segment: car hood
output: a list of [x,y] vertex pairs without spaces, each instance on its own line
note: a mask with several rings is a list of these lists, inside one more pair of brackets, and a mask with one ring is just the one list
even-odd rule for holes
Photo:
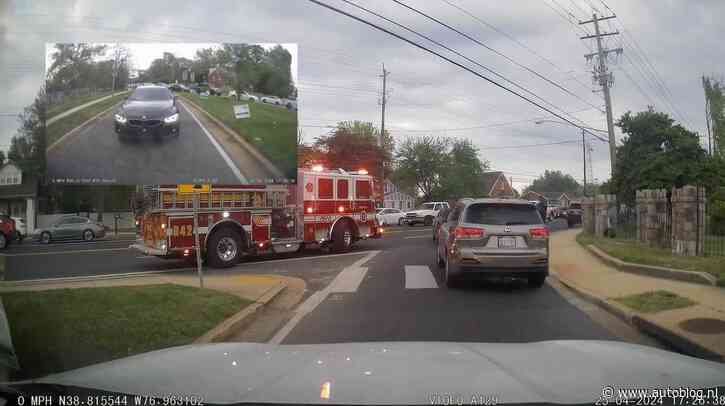
[[112,392],[161,396],[169,393],[199,396],[207,403],[221,404],[234,402],[321,403],[321,389],[329,382],[329,402],[337,404],[369,403],[398,404],[431,404],[431,394],[456,394],[469,403],[473,395],[495,396],[498,404],[536,402],[571,403],[594,402],[600,397],[604,385],[619,388],[685,387],[702,388],[725,385],[725,365],[648,347],[615,341],[560,340],[528,343],[385,342],[300,345],[280,345],[249,343],[226,343],[183,346],[152,352],[49,376],[34,382],[99,389]]
[[128,118],[141,118],[143,115],[150,119],[158,119],[163,118],[173,111],[173,101],[170,100],[166,101],[128,101],[122,105],[121,109]]

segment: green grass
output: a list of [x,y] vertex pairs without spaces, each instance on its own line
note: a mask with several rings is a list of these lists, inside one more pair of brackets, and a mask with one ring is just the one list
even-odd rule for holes
[[123,93],[92,105],[86,108],[64,117],[48,126],[46,131],[47,137],[47,145],[50,146],[54,142],[71,130],[75,128],[96,115],[124,99],[127,95]]
[[283,107],[272,106],[259,102],[240,101],[240,103],[249,103],[251,116],[249,119],[235,119],[233,113],[233,103],[230,98],[215,96],[202,98],[195,94],[185,93],[180,93],[181,96],[190,99],[232,129],[249,143],[254,146],[272,162],[280,168],[287,178],[296,178],[297,162],[297,112],[288,110]]
[[583,245],[594,245],[609,255],[627,262],[649,265],[660,266],[676,269],[691,271],[700,271],[709,273],[716,277],[719,286],[725,286],[725,256],[679,256],[673,255],[670,249],[651,247],[632,240],[605,238],[598,238],[590,234],[582,232],[577,235],[576,240]]
[[104,97],[111,94],[111,91],[107,91],[83,96],[68,97],[64,98],[62,102],[58,104],[53,105],[49,108],[47,113],[47,117],[50,118],[70,109],[96,99]]
[[168,284],[143,286],[70,289],[5,293],[2,297],[10,325],[13,343],[22,369],[17,379],[36,377],[158,349],[190,343],[250,303],[236,296],[212,290]]
[[616,298],[614,300],[641,313],[652,313],[686,307],[696,304],[696,302],[684,297],[679,296],[671,292],[662,290]]

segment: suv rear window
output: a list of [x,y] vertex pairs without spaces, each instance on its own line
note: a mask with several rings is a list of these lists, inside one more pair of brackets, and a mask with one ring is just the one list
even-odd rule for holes
[[476,203],[467,207],[465,211],[465,222],[470,223],[493,225],[525,225],[538,224],[542,223],[541,217],[534,206],[522,204],[498,204]]
[[581,209],[581,204],[579,203],[573,203],[568,207],[571,209]]

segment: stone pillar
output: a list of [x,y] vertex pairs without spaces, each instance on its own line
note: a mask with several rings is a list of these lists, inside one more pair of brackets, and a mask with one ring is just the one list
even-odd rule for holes
[[32,234],[35,229],[36,210],[35,203],[35,198],[27,198],[26,201],[26,217],[25,215],[26,232],[28,236],[32,235]]
[[699,189],[695,186],[687,185],[678,189],[673,187],[672,194],[672,250],[673,254],[686,256],[693,256],[702,255],[704,251],[704,239],[705,191],[703,187]]
[[668,246],[670,238],[666,229],[666,225],[668,216],[667,209],[667,189],[653,189],[651,190],[641,190],[636,192],[637,210],[637,228],[638,240],[649,245]]
[[594,203],[594,219],[595,235],[600,237],[604,236],[607,229],[614,226],[616,221],[613,217],[613,214],[616,214],[616,195],[596,195]]
[[584,198],[581,203],[582,209],[582,226],[585,233],[594,234],[595,231],[594,200],[589,198]]

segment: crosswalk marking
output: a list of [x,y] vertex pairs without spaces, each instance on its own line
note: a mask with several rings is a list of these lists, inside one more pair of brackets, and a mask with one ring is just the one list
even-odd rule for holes
[[429,267],[424,265],[405,265],[405,289],[417,289],[438,288],[438,285]]

